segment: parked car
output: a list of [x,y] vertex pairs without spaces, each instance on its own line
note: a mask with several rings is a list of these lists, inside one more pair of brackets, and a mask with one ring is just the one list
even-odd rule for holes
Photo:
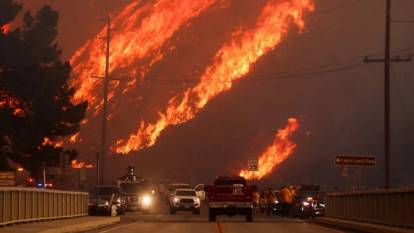
[[192,211],[193,213],[194,214],[199,215],[200,213],[200,208],[201,204],[200,199],[201,198],[197,197],[196,192],[192,189],[176,189],[174,195],[174,196],[170,201],[170,214],[176,214],[177,211]]
[[174,194],[177,189],[192,189],[191,185],[184,183],[170,183],[167,187],[167,189],[164,195],[165,195],[165,200],[166,204],[169,204],[171,199],[174,197]]
[[96,214],[97,215],[111,215],[112,208],[115,207],[118,214],[124,214],[126,206],[125,205],[125,197],[121,193],[120,189],[116,186],[99,186],[97,190],[96,188],[90,193],[89,206],[89,211],[92,215]]
[[246,221],[250,222],[253,221],[253,187],[248,185],[246,179],[242,177],[218,177],[215,181],[213,186],[208,186],[207,189],[208,189],[209,221],[216,221],[216,215],[225,215],[230,216],[239,215],[243,215],[246,217]]

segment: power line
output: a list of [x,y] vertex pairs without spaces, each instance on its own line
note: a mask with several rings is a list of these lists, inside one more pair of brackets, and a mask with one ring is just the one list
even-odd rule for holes
[[[348,69],[352,69],[363,65],[364,64],[359,62],[366,57],[365,55],[359,55],[333,62],[318,65],[306,67],[293,71],[289,71],[276,73],[272,74],[265,74],[247,75],[252,79],[242,79],[238,81],[263,81],[272,80],[280,78],[287,78],[287,79],[306,76],[317,74],[321,74],[330,73],[337,71],[343,71]],[[195,77],[191,79],[168,79],[156,78],[146,79],[142,82],[150,82],[154,81],[165,82],[190,83],[197,83],[202,80],[195,78],[200,76],[190,75],[178,75],[181,77]],[[393,54],[413,50],[414,46],[411,46],[399,49],[390,52]],[[373,53],[368,56],[378,56],[384,53],[379,52],[377,53]],[[332,67],[341,64],[346,64],[348,65],[337,67]],[[259,78],[261,77],[273,77],[271,78]],[[358,61],[358,64],[353,62]],[[413,55],[409,53],[408,56]],[[355,63],[353,64],[347,64],[348,63]],[[218,82],[216,79],[214,82]],[[231,82],[229,81],[223,81],[226,82]]]
[[414,20],[393,20],[390,22],[395,23],[414,23]]
[[362,2],[362,0],[353,0],[355,1],[348,2],[344,4],[343,4],[330,8],[315,12],[312,14],[307,16],[307,17],[311,17],[320,15],[329,13],[335,11],[343,9],[356,4]]
[[[291,79],[320,74],[320,75],[325,74],[348,70],[365,66],[361,63],[356,64],[352,64],[344,66],[328,69],[323,69],[307,72],[298,73],[292,74],[287,74],[283,75],[279,74],[254,75],[247,75],[250,79],[242,79],[234,81],[230,80],[229,81],[211,80],[212,83],[223,82],[223,83],[236,82],[247,82],[266,81],[270,81],[286,79]],[[188,79],[184,80],[180,79],[164,79],[154,78],[152,79],[143,80],[145,81],[171,82],[182,83],[198,83],[202,80],[194,79]],[[263,78],[254,78],[256,77],[265,77]]]

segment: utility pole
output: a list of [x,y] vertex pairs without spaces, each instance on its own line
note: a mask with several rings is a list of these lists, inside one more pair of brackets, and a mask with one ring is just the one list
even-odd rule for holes
[[110,51],[111,29],[111,19],[109,15],[106,20],[107,26],[107,34],[105,38],[106,42],[106,55],[105,74],[103,78],[104,79],[103,88],[103,108],[102,115],[101,138],[101,143],[100,152],[98,156],[100,157],[98,160],[99,164],[97,164],[99,173],[99,184],[103,184],[104,180],[103,180],[105,164],[105,160],[107,152],[107,121],[108,109],[107,105],[108,101],[108,91],[109,79]]
[[384,185],[385,189],[390,189],[390,179],[391,147],[391,103],[390,86],[391,80],[390,78],[391,62],[407,62],[411,61],[411,57],[406,58],[402,58],[398,56],[394,58],[391,58],[391,6],[392,0],[386,0],[385,35],[385,59],[370,59],[366,56],[364,62],[379,62],[384,63],[384,156],[385,164]]
[[110,50],[111,32],[116,30],[111,28],[111,19],[109,15],[105,20],[107,25],[107,30],[106,37],[102,37],[106,42],[105,65],[105,72],[104,76],[91,76],[94,78],[103,79],[103,99],[102,114],[101,137],[101,142],[100,153],[98,153],[99,158],[98,159],[99,163],[97,164],[97,168],[100,172],[99,173],[100,175],[99,180],[99,184],[105,183],[103,178],[105,173],[104,167],[105,169],[105,160],[107,156],[107,127],[108,105],[108,97],[109,81],[122,81],[121,78],[118,78],[110,76]]

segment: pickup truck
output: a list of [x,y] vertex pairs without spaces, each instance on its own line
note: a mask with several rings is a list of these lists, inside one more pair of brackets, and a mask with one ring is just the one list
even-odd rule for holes
[[209,217],[209,222],[216,221],[216,215],[226,215],[228,216],[243,215],[246,217],[246,221],[249,222],[253,221],[253,196],[252,187],[247,185],[247,181],[242,177],[217,177],[213,186],[207,186],[206,188],[208,195]]

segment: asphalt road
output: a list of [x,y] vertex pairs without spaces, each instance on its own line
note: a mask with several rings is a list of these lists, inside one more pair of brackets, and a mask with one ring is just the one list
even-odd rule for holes
[[154,209],[151,214],[145,215],[138,213],[128,213],[121,217],[121,222],[115,225],[92,231],[86,233],[257,233],[272,233],[276,232],[281,233],[351,233],[348,231],[334,229],[318,225],[309,220],[305,220],[289,218],[282,218],[278,216],[268,216],[264,214],[256,214],[254,217],[254,222],[249,223],[245,222],[245,218],[241,216],[229,217],[219,217],[217,222],[212,223],[208,222],[208,210],[204,205],[200,215],[194,215],[190,212],[179,212],[175,215],[169,215],[167,206],[163,203],[159,203]]

